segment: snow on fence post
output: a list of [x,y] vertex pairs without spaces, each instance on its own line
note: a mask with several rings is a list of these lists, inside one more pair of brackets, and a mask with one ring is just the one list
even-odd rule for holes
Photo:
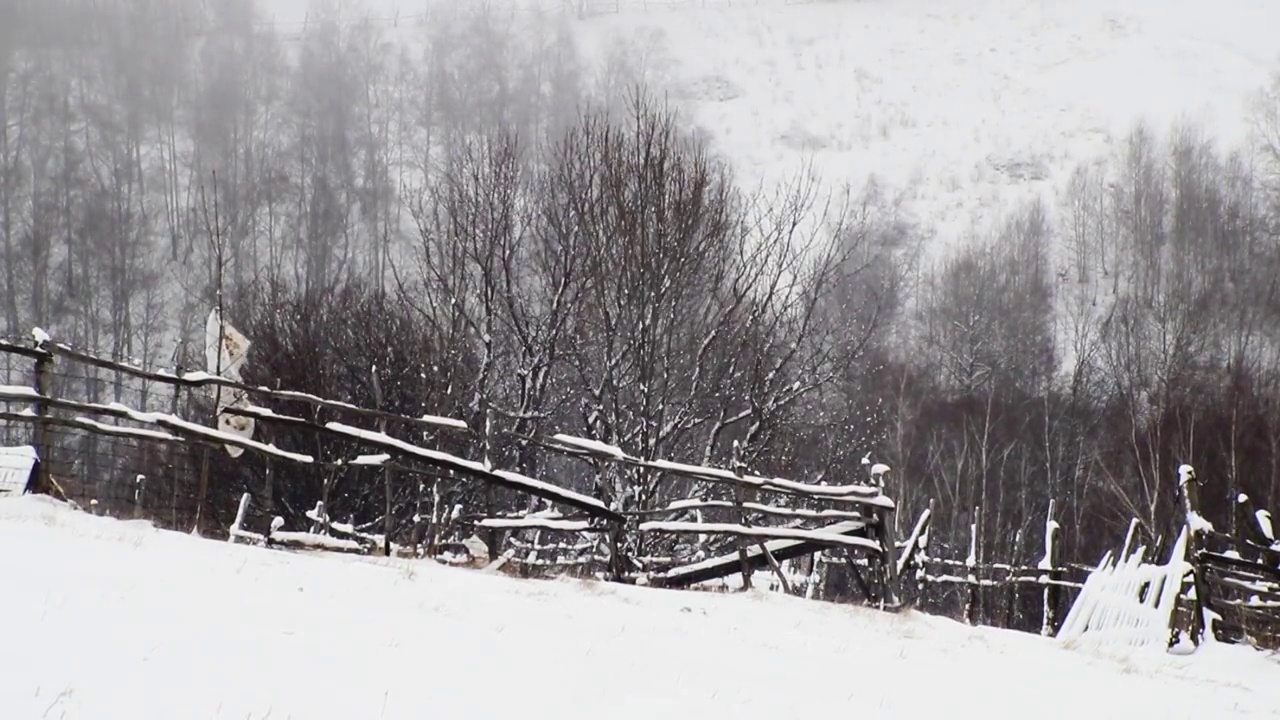
[[935,501],[931,497],[928,504],[928,510],[930,521],[925,526],[918,540],[916,581],[918,597],[923,600],[928,592],[929,580],[927,565],[929,561],[929,538]]
[[31,477],[32,486],[27,488],[28,493],[47,494],[50,489],[50,461],[51,457],[47,419],[50,407],[44,398],[48,397],[50,386],[50,377],[54,356],[46,345],[50,337],[40,328],[35,328],[32,333],[34,348],[39,352],[35,359],[35,374],[33,388],[39,397],[32,405],[36,420],[33,430],[33,443],[36,453],[35,471]]
[[1193,549],[1198,549],[1198,536],[1206,531],[1210,532],[1214,530],[1213,525],[1198,513],[1198,488],[1205,482],[1197,478],[1195,469],[1191,465],[1183,464],[1178,467],[1179,484],[1184,506],[1187,526],[1191,532],[1191,545]]
[[1122,561],[1126,560],[1133,549],[1133,545],[1139,525],[1139,521],[1136,517],[1131,519],[1125,538],[1119,558]]
[[[882,550],[880,556],[880,565],[878,574],[881,586],[880,601],[882,609],[886,605],[896,608],[900,605],[898,593],[898,572],[892,510],[878,505],[874,511],[876,522],[876,530]],[[883,463],[870,464],[869,472],[873,485],[879,488],[882,494],[885,488],[885,477],[892,469]],[[870,459],[864,456],[864,460]]]
[[824,584],[825,570],[826,565],[823,561],[823,551],[821,547],[815,552],[810,555],[810,570],[806,585],[805,594],[805,599],[822,599],[822,588]]
[[979,584],[976,575],[980,507],[975,506],[970,527],[970,540],[969,551],[965,561],[967,572],[966,578],[968,585],[968,590],[963,612],[964,623],[973,626],[977,609]]
[[[1187,464],[1183,464],[1178,467],[1179,490],[1183,500],[1186,523],[1183,535],[1187,535],[1187,552],[1194,559],[1202,548],[1201,534],[1207,531],[1212,532],[1215,528],[1199,513],[1198,488],[1205,482],[1197,477],[1194,467]],[[1198,646],[1203,638],[1206,627],[1205,617],[1209,590],[1204,580],[1200,562],[1194,562],[1192,566],[1195,597],[1192,620],[1191,637],[1193,644]]]
[[324,500],[318,500],[312,512],[312,524],[310,532],[314,534],[327,534],[328,530],[328,517],[326,513],[326,506]]
[[1237,496],[1235,507],[1236,524],[1237,530],[1235,536],[1243,539],[1244,543],[1237,543],[1237,547],[1248,552],[1251,560],[1259,561],[1275,566],[1275,561],[1267,558],[1274,558],[1280,548],[1277,544],[1271,514],[1265,509],[1255,508],[1247,494],[1241,493]]
[[143,501],[145,490],[146,476],[142,474],[138,474],[135,479],[134,502],[134,518],[138,519],[142,517],[144,512]]
[[902,555],[898,557],[896,571],[900,577],[913,563],[919,565],[923,560],[927,534],[933,511],[933,498],[917,520],[904,546]]
[[238,506],[237,514],[228,534],[228,542],[232,544],[236,543],[238,537],[243,530],[243,525],[251,497],[249,492],[243,493]]
[[[743,583],[743,591],[752,589],[751,576],[752,571],[747,552],[747,539],[745,535],[739,535],[736,539],[737,551]],[[734,500],[734,505],[737,511],[739,524],[745,527],[749,527],[749,521],[744,507],[745,491],[741,483],[736,483],[733,490]],[[745,476],[745,470],[741,455],[741,448],[738,441],[734,439],[732,461],[734,474],[740,480]]]
[[1057,609],[1060,586],[1055,583],[1062,579],[1062,570],[1057,567],[1057,550],[1056,535],[1061,525],[1054,519],[1055,501],[1051,499],[1045,522],[1045,552],[1037,567],[1046,572],[1038,578],[1044,584],[1041,635],[1047,637],[1052,636],[1057,622]]

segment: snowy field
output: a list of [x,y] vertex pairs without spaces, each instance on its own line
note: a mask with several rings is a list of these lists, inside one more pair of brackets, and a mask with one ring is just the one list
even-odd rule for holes
[[0,716],[9,720],[44,718],[158,720],[197,718],[357,720],[380,718],[769,718],[796,717],[920,718],[1280,718],[1280,662],[1248,649],[1212,645],[1191,656],[1156,654],[1123,658],[1084,654],[1032,635],[969,627],[912,613],[899,616],[778,596],[727,595],[617,587],[598,583],[521,581],[421,562],[289,554],[154,530],[145,524],[91,517],[42,498],[0,499]]
[[[938,232],[941,246],[974,230],[983,231],[1017,200],[1057,193],[1075,166],[1112,152],[1139,119],[1161,133],[1178,121],[1194,121],[1226,147],[1249,143],[1252,102],[1280,67],[1280,4],[1272,0],[644,0],[344,0],[348,13],[374,18],[401,38],[414,38],[413,24],[429,22],[433,13],[486,5],[518,22],[539,12],[564,16],[590,65],[598,70],[622,60],[677,103],[731,163],[747,186],[784,180],[809,159],[827,182],[859,184],[874,174],[905,195],[909,210]],[[286,28],[299,26],[308,14],[309,0],[262,0],[272,22]]]

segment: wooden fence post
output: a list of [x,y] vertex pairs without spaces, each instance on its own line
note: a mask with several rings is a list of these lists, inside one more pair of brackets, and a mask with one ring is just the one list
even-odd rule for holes
[[882,586],[879,593],[881,607],[888,606],[896,608],[900,603],[898,592],[898,581],[896,543],[894,535],[891,510],[878,507],[875,512],[877,528],[882,547],[880,579]]
[[979,601],[977,571],[978,535],[980,523],[979,517],[980,507],[975,506],[972,519],[971,526],[969,553],[966,558],[965,564],[968,571],[967,576],[968,590],[963,612],[964,622],[969,625],[974,625]]
[[237,514],[228,534],[228,542],[232,544],[236,543],[238,534],[242,530],[251,497],[249,492],[243,493],[238,506]]
[[[395,527],[393,508],[393,485],[394,473],[393,469],[384,465],[382,471],[384,482],[384,536],[383,549],[385,557],[390,557],[392,553],[392,537]],[[371,376],[377,410],[383,410],[384,398],[376,366],[371,367]],[[485,458],[486,468],[489,468],[488,440],[489,428],[488,412],[486,405],[486,447]],[[378,420],[379,432],[385,435],[387,430],[387,419],[383,417]]]
[[313,516],[310,531],[313,534],[328,534],[328,529],[327,515],[328,509],[326,505],[326,501],[322,499],[318,501],[312,512]]
[[133,515],[135,519],[142,518],[144,513],[143,501],[145,494],[146,476],[143,474],[138,474],[135,479],[134,504],[134,510]]
[[1134,548],[1134,544],[1140,524],[1137,517],[1131,519],[1120,554],[1118,558],[1118,562],[1122,562],[1126,560]]
[[1011,581],[1017,575],[1016,568],[1020,565],[1026,535],[1021,527],[1016,531],[1013,545],[1014,551],[1009,563],[1009,569],[1006,577],[1007,585],[1004,627],[1009,628],[1015,628],[1018,620],[1018,596],[1016,583]]
[[[744,591],[752,589],[751,569],[747,553],[747,540],[745,536],[738,535],[736,543]],[[745,491],[741,483],[735,483],[734,490],[734,506],[737,511],[739,523],[744,527],[749,527],[749,521],[744,506]],[[740,445],[736,439],[733,443],[733,456],[732,460],[735,476],[741,481],[745,473],[744,465],[742,461]]]
[[[178,525],[178,499],[181,474],[178,470],[178,452],[176,444],[169,444],[168,459],[171,476],[172,493],[171,502],[171,528],[177,529]],[[174,385],[170,406],[170,414],[175,417],[179,416],[182,385]],[[180,377],[185,373],[180,358],[175,364],[175,373]],[[175,355],[178,355],[178,350],[175,350]]]
[[32,479],[34,485],[27,490],[35,494],[48,494],[50,490],[51,446],[46,418],[49,413],[48,403],[44,400],[50,392],[50,377],[54,356],[47,347],[44,339],[38,337],[35,341],[35,349],[42,352],[36,358],[35,365],[34,390],[41,397],[35,401],[33,410],[37,418],[33,430],[33,444],[37,454],[36,471]]
[[[492,416],[487,397],[483,395],[479,399],[481,443],[482,464],[487,469],[492,468]],[[484,538],[489,548],[491,557],[496,559],[503,555],[501,546],[505,538],[504,534],[496,527],[488,527]],[[494,517],[498,514],[497,505],[497,500],[493,483],[485,483],[484,491],[485,517]]]
[[918,547],[915,551],[917,560],[917,598],[916,602],[917,606],[923,606],[929,586],[928,563],[929,559],[928,552],[928,542],[935,504],[935,500],[930,498],[928,504],[929,521],[917,541]]
[[1061,587],[1055,583],[1063,577],[1062,571],[1058,566],[1058,554],[1056,535],[1059,525],[1054,518],[1055,510],[1055,501],[1051,499],[1045,522],[1045,554],[1040,563],[1040,568],[1048,573],[1040,576],[1045,582],[1043,598],[1041,635],[1047,637],[1054,635],[1057,625],[1057,610]]
[[1205,608],[1209,606],[1208,587],[1203,576],[1203,567],[1198,554],[1202,548],[1201,533],[1207,523],[1198,511],[1198,489],[1200,482],[1193,467],[1184,463],[1178,469],[1180,491],[1182,496],[1188,535],[1187,555],[1191,560],[1194,588],[1196,594],[1191,625],[1191,638],[1194,645],[1199,646],[1206,629],[1204,621]]
[[208,446],[204,446],[202,450],[201,464],[198,482],[196,509],[195,519],[193,525],[193,534],[199,535],[205,501],[207,495],[209,474],[210,455],[210,450]]

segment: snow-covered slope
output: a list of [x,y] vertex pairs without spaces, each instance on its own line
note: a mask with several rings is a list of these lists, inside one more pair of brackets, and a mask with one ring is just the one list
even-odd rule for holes
[[645,13],[640,7],[591,20],[597,57],[627,43],[644,50],[651,77],[672,90],[746,179],[774,180],[794,171],[807,154],[826,178],[861,182],[870,172],[909,192],[918,218],[937,227],[943,244],[975,226],[981,230],[1015,199],[1054,193],[1077,163],[1105,153],[1141,119],[1163,132],[1177,118],[1199,122],[1228,144],[1245,140],[1250,101],[1280,66],[1280,50],[1273,29],[1280,26],[1280,4],[1263,0],[1071,0],[861,0],[842,2],[761,1],[708,3],[714,10],[683,2],[678,10]]
[[[1247,141],[1251,102],[1280,66],[1280,48],[1273,29],[1280,26],[1280,4],[1270,0],[869,0],[345,0],[348,13],[369,15],[411,42],[414,23],[429,22],[433,13],[485,5],[513,19],[564,12],[590,63],[599,69],[621,58],[638,67],[638,75],[674,99],[732,163],[747,185],[787,178],[808,158],[828,182],[861,184],[870,173],[909,193],[909,207],[924,224],[937,228],[941,246],[973,229],[983,230],[1017,199],[1056,192],[1075,165],[1108,152],[1141,119],[1162,132],[1177,120],[1195,121],[1228,146]],[[273,23],[298,28],[311,0],[261,0]]]
[[1191,656],[1150,655],[1117,660],[1070,651],[1037,636],[969,627],[911,613],[900,616],[775,596],[736,596],[617,587],[597,583],[520,581],[426,563],[292,554],[207,540],[77,513],[42,498],[0,499],[0,711],[3,718],[127,718],[135,720],[186,718],[294,718],[300,720],[372,718],[526,718],[1033,717],[1280,718],[1280,664],[1250,650],[1212,645]]

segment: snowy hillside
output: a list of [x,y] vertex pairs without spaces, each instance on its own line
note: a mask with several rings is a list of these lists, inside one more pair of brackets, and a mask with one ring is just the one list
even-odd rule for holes
[[[1198,123],[1228,146],[1248,141],[1251,102],[1280,66],[1280,49],[1272,29],[1280,25],[1280,5],[1268,0],[1076,0],[1067,3],[1044,0],[503,0],[440,3],[436,0],[347,0],[348,13],[372,17],[404,39],[443,8],[487,6],[516,20],[583,7],[587,12],[565,14],[586,55],[598,69],[622,60],[679,103],[749,184],[786,179],[809,158],[827,181],[861,183],[871,173],[909,194],[910,208],[946,242],[974,228],[985,229],[1013,200],[1056,192],[1077,163],[1095,160],[1142,119],[1161,132],[1180,119]],[[264,0],[269,16],[283,27],[298,27],[308,16],[309,0]]]
[[70,511],[45,498],[0,499],[0,612],[7,620],[0,649],[0,707],[5,718],[255,718],[630,718],[929,717],[1046,718],[1123,717],[1238,719],[1280,717],[1280,664],[1248,649],[1214,645],[1191,656],[1156,655],[1118,659],[1070,651],[1037,636],[965,626],[914,614],[900,616],[775,596],[730,596],[567,582],[524,582],[426,563],[300,555],[204,540]]

